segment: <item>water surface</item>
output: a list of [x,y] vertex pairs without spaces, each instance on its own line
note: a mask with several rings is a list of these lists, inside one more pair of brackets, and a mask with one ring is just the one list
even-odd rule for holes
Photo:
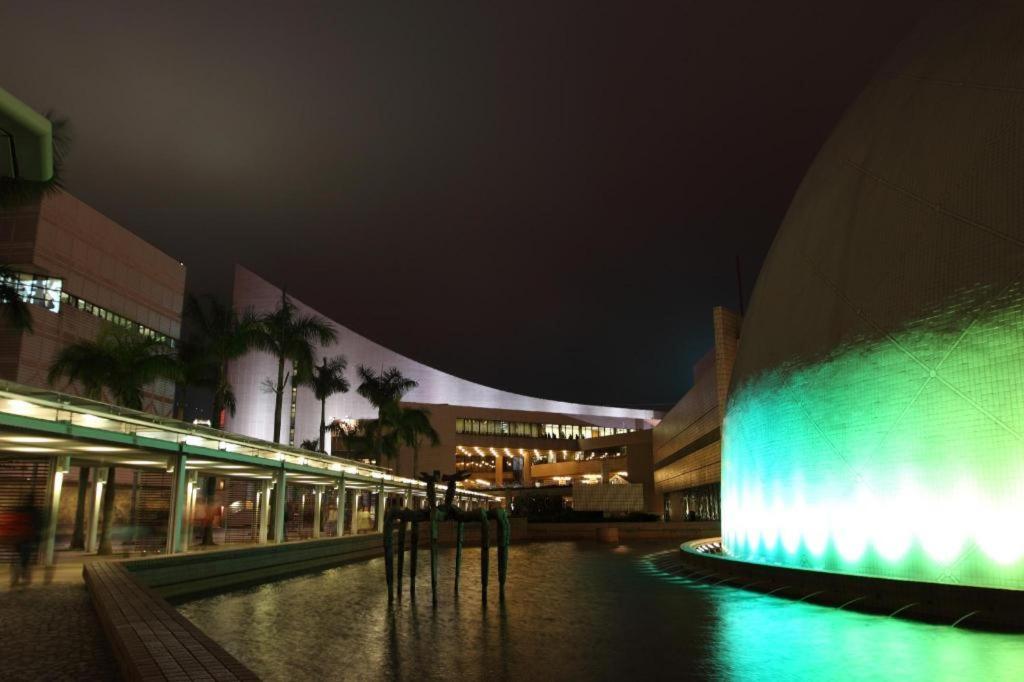
[[566,542],[512,546],[505,604],[498,602],[493,549],[490,603],[481,606],[478,549],[465,550],[460,598],[452,598],[454,551],[441,551],[440,604],[431,608],[427,554],[421,551],[416,602],[406,595],[388,608],[382,558],[192,602],[179,607],[185,615],[265,679],[482,679],[513,680],[603,679],[838,680],[1024,680],[1024,636],[976,632],[841,611],[683,579],[674,574],[672,552],[660,554],[665,545],[606,546]]

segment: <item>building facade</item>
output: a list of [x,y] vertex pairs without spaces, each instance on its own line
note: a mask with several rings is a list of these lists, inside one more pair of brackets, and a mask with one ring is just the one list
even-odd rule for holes
[[653,475],[655,492],[662,501],[664,514],[670,520],[720,520],[721,450],[721,431],[733,366],[738,349],[741,320],[736,313],[717,306],[713,311],[714,347],[695,365],[693,386],[653,430]]
[[[634,433],[648,431],[661,416],[656,411],[569,403],[521,395],[477,384],[419,363],[334,323],[338,336],[336,344],[318,351],[318,357],[345,355],[352,391],[330,397],[327,403],[327,418],[348,421],[377,417],[375,409],[355,391],[358,365],[380,368],[396,367],[419,385],[407,395],[405,404],[429,410],[441,444],[419,448],[417,468],[421,471],[471,470],[473,484],[484,489],[555,484],[569,485],[574,480],[600,481],[627,470],[625,457],[630,446],[637,453],[645,447]],[[230,364],[230,378],[239,403],[236,415],[227,417],[226,429],[269,440],[273,432],[274,395],[264,389],[265,378],[276,375],[276,360],[266,353],[253,352]],[[282,410],[281,438],[292,445],[317,436],[321,407],[310,389],[300,386],[291,392],[291,408]],[[239,265],[235,272],[233,304],[237,310],[268,311],[279,305],[283,291]],[[413,474],[413,451],[404,447],[397,463],[398,474]],[[292,298],[302,314],[317,312]],[[621,459],[620,466],[601,462]]]
[[760,274],[745,323],[724,429],[722,542],[730,554],[752,562],[884,578],[1024,590],[1024,328],[1024,205],[1021,201],[1024,77],[1020,37],[1024,8],[1020,3],[949,3],[917,29],[856,100],[822,148],[796,194]]
[[[173,347],[180,332],[186,273],[185,266],[74,197],[64,192],[46,196],[40,202],[12,209],[0,209],[0,262],[12,271],[23,299],[31,303],[33,331],[16,331],[6,324],[0,325],[0,378],[29,386],[48,387],[47,372],[60,350],[75,341],[95,339],[105,325],[119,325],[156,338]],[[166,416],[172,413],[175,394],[173,382],[161,381],[147,388],[144,397],[144,410]],[[78,386],[61,384],[55,388],[74,394],[79,393]]]

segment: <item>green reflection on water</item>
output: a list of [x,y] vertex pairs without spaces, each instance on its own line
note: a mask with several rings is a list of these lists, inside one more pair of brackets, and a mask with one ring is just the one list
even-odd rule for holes
[[[512,546],[507,604],[499,605],[496,595],[486,608],[480,605],[478,551],[466,552],[461,597],[455,601],[446,589],[438,609],[430,608],[428,564],[421,566],[418,604],[405,599],[388,608],[380,559],[191,602],[180,607],[184,614],[265,679],[534,680],[644,680],[648,679],[777,680],[1024,680],[1024,637],[967,631],[834,610],[687,580],[678,563],[678,552],[645,545],[613,548],[590,543],[543,543]],[[439,584],[451,588],[452,552],[443,549]]]

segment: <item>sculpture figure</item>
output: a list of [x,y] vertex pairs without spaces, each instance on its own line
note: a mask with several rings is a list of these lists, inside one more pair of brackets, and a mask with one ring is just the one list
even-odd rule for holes
[[[456,548],[454,592],[458,596],[465,523],[481,523],[481,572],[482,600],[486,605],[489,568],[490,520],[496,520],[498,536],[497,541],[499,590],[500,598],[504,600],[504,590],[507,574],[508,548],[510,540],[510,522],[504,509],[483,509],[471,511],[461,509],[454,503],[457,483],[467,478],[469,471],[441,476],[439,470],[432,473],[420,473],[420,479],[426,483],[427,509],[416,510],[405,508],[388,510],[385,516],[383,537],[385,556],[385,567],[389,602],[393,601],[395,569],[394,526],[398,524],[397,572],[399,596],[402,588],[406,533],[406,523],[410,523],[410,596],[415,600],[416,578],[420,523],[430,522],[430,559],[432,603],[437,605],[437,552],[439,523],[449,521],[455,523]],[[438,481],[447,483],[443,501],[439,505],[436,497]]]

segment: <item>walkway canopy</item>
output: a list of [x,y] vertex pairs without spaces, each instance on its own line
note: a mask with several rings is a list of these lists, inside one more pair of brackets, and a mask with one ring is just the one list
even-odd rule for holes
[[[178,552],[188,548],[195,484],[198,476],[247,479],[261,484],[263,517],[260,542],[267,542],[268,526],[273,529],[272,538],[284,538],[286,490],[296,486],[317,491],[317,508],[323,492],[335,490],[341,510],[346,489],[352,501],[360,492],[375,493],[380,504],[377,517],[382,519],[384,500],[389,494],[402,494],[409,503],[412,497],[425,495],[426,483],[393,475],[385,468],[250,438],[64,394],[0,381],[0,464],[5,460],[47,459],[52,465],[47,494],[53,524],[60,501],[61,476],[73,467],[116,467],[170,474],[170,512],[168,521],[167,552]],[[459,487],[456,500],[467,505],[488,505],[493,496]],[[52,562],[54,526],[50,528],[44,551]],[[320,537],[319,516],[313,537]],[[271,506],[276,508],[273,519],[268,517]],[[273,487],[274,500],[269,499]]]

